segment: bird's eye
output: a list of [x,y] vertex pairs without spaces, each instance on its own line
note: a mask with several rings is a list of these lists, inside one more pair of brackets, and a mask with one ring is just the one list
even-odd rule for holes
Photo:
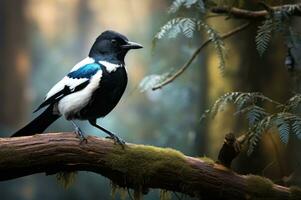
[[117,42],[114,38],[113,40],[112,38],[111,43],[115,45],[116,43],[117,45]]

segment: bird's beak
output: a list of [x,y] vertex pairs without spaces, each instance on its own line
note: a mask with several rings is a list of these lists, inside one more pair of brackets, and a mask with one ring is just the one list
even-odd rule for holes
[[134,42],[128,41],[127,44],[123,45],[122,44],[122,48],[127,49],[138,49],[143,48],[143,46],[139,44]]

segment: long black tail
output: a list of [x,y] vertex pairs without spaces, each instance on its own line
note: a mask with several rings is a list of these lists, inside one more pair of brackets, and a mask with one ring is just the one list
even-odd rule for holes
[[53,114],[53,106],[49,106],[46,110],[28,124],[24,127],[13,134],[11,137],[25,136],[43,133],[44,130],[56,120],[61,116]]

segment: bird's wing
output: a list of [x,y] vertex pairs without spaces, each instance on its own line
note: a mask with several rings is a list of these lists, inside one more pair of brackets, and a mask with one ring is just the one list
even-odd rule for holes
[[84,88],[89,84],[91,77],[97,73],[101,68],[100,64],[95,62],[91,63],[84,62],[84,65],[78,66],[81,62],[75,66],[68,75],[63,78],[63,79],[53,86],[47,94],[43,102],[34,112],[35,112],[42,108],[46,106],[54,103],[57,102],[64,97],[70,94],[83,89]]

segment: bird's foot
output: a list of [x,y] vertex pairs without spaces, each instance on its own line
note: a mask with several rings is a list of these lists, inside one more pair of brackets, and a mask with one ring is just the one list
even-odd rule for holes
[[80,139],[80,144],[84,142],[87,143],[87,140],[85,136],[84,135],[83,131],[78,127],[75,128],[75,132],[76,136]]
[[124,140],[114,134],[110,134],[112,135],[106,137],[106,138],[111,139],[114,141],[114,144],[118,144],[122,146],[123,149],[125,144],[126,144]]

